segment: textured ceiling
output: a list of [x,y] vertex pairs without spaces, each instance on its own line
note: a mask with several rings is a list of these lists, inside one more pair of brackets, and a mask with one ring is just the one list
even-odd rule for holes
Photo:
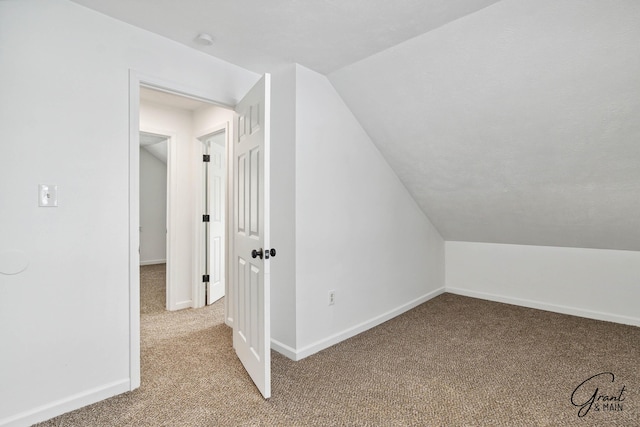
[[[413,196],[446,240],[640,250],[640,2],[636,0],[454,0],[335,0],[313,1],[289,0],[181,0],[74,0],[75,2],[257,72],[271,71],[281,64],[295,62],[327,75]],[[193,41],[200,30],[214,35],[214,45],[202,48]]]
[[[497,0],[301,0],[179,0],[72,0],[78,3],[136,26],[164,36],[250,70],[260,73],[269,72],[279,65],[287,63],[298,63],[321,73],[325,74],[440,26],[496,2]],[[197,44],[194,39],[201,31],[213,35],[214,44],[206,47]]]
[[337,71],[328,76],[376,144],[446,240],[640,250],[640,2],[633,0],[540,0],[506,0]]

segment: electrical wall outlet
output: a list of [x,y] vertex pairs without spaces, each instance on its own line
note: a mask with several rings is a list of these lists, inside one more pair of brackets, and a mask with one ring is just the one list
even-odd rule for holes
[[335,303],[335,290],[330,290],[328,296],[328,305],[334,305]]

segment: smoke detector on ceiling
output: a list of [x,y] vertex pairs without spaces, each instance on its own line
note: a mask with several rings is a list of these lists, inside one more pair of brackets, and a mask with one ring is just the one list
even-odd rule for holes
[[196,43],[197,43],[204,46],[209,46],[213,44],[213,38],[210,34],[204,33],[200,33],[195,39]]

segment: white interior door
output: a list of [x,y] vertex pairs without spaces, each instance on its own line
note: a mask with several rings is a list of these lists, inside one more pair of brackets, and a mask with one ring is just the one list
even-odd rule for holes
[[225,154],[226,132],[223,131],[214,135],[210,142],[210,157],[208,179],[208,197],[209,207],[208,211],[210,214],[208,246],[207,251],[209,255],[208,260],[209,264],[208,269],[210,280],[207,284],[207,306],[225,296],[225,203],[226,161]]
[[233,257],[234,279],[236,286],[236,316],[233,329],[233,344],[237,354],[245,368],[264,397],[269,399],[271,390],[270,359],[270,276],[269,266],[270,258],[267,251],[270,247],[269,224],[269,146],[270,124],[270,74],[265,74],[236,107],[237,116],[235,126],[233,149],[234,167],[234,219],[233,236],[234,240]]

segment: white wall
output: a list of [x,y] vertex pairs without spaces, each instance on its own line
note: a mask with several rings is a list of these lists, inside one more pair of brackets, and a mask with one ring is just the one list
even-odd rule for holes
[[166,263],[166,250],[167,174],[167,165],[142,147],[140,153],[140,265]]
[[[129,70],[170,82],[232,106],[259,77],[255,74],[63,0],[9,0],[0,2],[0,131],[3,142],[0,147],[0,265],[7,259],[6,251],[21,251],[30,266],[17,275],[0,275],[0,334],[2,345],[0,372],[0,425],[26,425],[131,389],[130,340],[129,237]],[[58,208],[37,207],[37,184],[58,184],[60,197]]]
[[224,108],[213,105],[199,109],[192,112],[192,123],[194,136],[197,138],[212,132],[214,127],[228,123],[230,128],[230,132],[232,132],[232,128],[234,115],[234,111],[231,109]]
[[[325,77],[299,65],[289,65],[273,72],[272,131],[272,242],[279,254],[272,261],[272,347],[291,358],[298,360],[372,327],[444,291],[444,241],[418,207]],[[336,290],[336,304],[328,305],[328,290]]]
[[446,242],[446,286],[448,292],[579,316],[640,326],[640,252],[575,248],[530,246],[463,242]]
[[193,306],[193,291],[195,280],[194,267],[195,205],[196,201],[195,172],[198,165],[196,141],[193,134],[192,111],[141,100],[140,105],[140,130],[147,132],[171,136],[169,143],[169,164],[172,171],[170,181],[170,195],[172,199],[169,217],[169,252],[170,267],[167,271],[170,288],[168,295],[168,309],[173,310],[183,309]]
[[295,133],[296,85],[296,66],[292,64],[272,72],[271,140],[271,244],[277,251],[276,257],[271,259],[271,334],[273,347],[293,358],[296,346],[296,225],[295,197],[296,179],[296,137]]
[[[442,238],[391,169],[326,77],[300,66],[296,66],[296,144],[295,151],[296,173],[295,204],[296,227],[296,357],[303,357],[378,324],[444,291],[444,246]],[[328,290],[335,290],[336,305],[328,306]]]

